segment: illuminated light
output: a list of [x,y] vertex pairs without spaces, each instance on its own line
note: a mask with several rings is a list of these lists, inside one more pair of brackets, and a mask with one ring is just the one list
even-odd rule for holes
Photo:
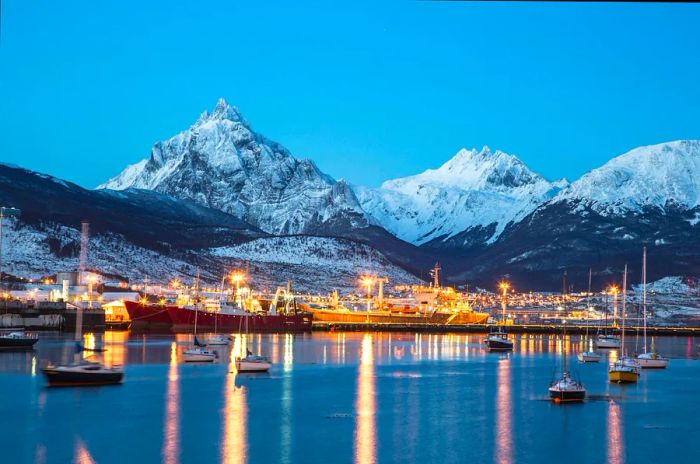
[[147,304],[148,301],[146,297],[144,297],[140,299],[140,303],[144,305]]

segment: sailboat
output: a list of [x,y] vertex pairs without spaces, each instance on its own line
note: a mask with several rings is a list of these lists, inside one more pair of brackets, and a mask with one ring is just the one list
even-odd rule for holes
[[642,282],[643,296],[642,300],[643,316],[643,322],[644,352],[638,355],[636,359],[642,368],[654,368],[661,369],[666,368],[669,362],[668,358],[663,357],[655,352],[652,338],[652,345],[650,353],[647,350],[647,317],[646,294],[646,246],[643,249],[643,259]]
[[[214,321],[214,331],[215,335],[211,337],[207,341],[209,345],[224,346],[229,346],[232,337],[226,336],[218,335],[218,316],[219,316],[218,312],[213,315]],[[220,290],[220,306],[225,303],[224,299],[224,288],[225,276],[222,278]]]
[[[578,354],[577,357],[580,362],[600,362],[602,355],[594,351],[585,351]],[[589,268],[588,292],[587,295],[587,309],[590,309],[591,282],[592,280],[592,269]],[[585,338],[587,344],[589,339],[588,334],[588,324],[586,324],[586,331]]]
[[[595,343],[597,348],[620,348],[620,338],[616,335],[607,333],[607,322],[608,308],[606,303],[605,321],[605,325],[606,329],[604,329],[603,333],[599,333],[596,338],[596,342]],[[613,321],[613,325],[616,323]]]
[[197,318],[199,310],[198,292],[199,282],[199,268],[197,271],[197,277],[195,289],[195,305],[194,332],[193,330],[194,338],[194,347],[186,350],[183,353],[183,360],[186,362],[212,362],[216,359],[217,355],[215,351],[206,349],[206,345],[200,342],[197,337]]
[[485,344],[488,351],[493,352],[498,352],[513,351],[513,341],[508,338],[508,335],[505,331],[505,319],[506,303],[508,284],[504,282],[500,284],[503,291],[502,313],[501,324],[495,332],[491,332],[484,341]]
[[[272,365],[269,359],[263,356],[255,355],[248,349],[245,357],[237,357],[235,361],[236,370],[240,373],[263,373],[268,371]],[[248,322],[246,318],[246,339],[248,334]]]
[[0,351],[15,351],[32,350],[37,342],[39,337],[26,335],[24,331],[13,331],[6,334],[0,335]]
[[551,383],[549,389],[549,393],[550,399],[556,403],[567,402],[581,402],[585,399],[586,393],[585,387],[579,382],[573,379],[567,369],[567,357],[566,342],[563,338],[563,362],[562,377],[558,380]]
[[[74,356],[74,362],[70,364],[59,365],[49,364],[41,369],[50,386],[91,386],[117,384],[123,382],[123,368],[120,366],[105,367],[102,363],[81,359],[80,349],[76,349],[76,353]],[[79,305],[76,314],[76,327],[75,338],[76,348],[81,347],[83,310]]]
[[633,358],[625,357],[625,347],[624,343],[625,333],[626,305],[627,266],[625,264],[623,280],[623,296],[622,319],[622,336],[620,357],[610,366],[609,373],[609,378],[610,382],[625,383],[636,383],[640,374],[641,368],[639,364]]

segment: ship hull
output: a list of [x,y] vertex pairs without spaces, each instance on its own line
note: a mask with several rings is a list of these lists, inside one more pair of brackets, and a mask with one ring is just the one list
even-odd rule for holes
[[379,311],[339,311],[324,309],[309,308],[308,310],[313,316],[314,321],[329,322],[352,323],[384,323],[407,324],[438,324],[442,325],[457,324],[484,324],[488,318],[488,314],[482,313],[471,313],[467,312],[459,313],[442,312],[438,311],[431,314],[421,314],[417,313],[405,314],[399,312]]
[[609,371],[609,381],[612,383],[636,383],[638,379],[638,375],[634,372],[622,371]]
[[194,327],[195,315],[197,319],[197,328],[202,331],[211,330],[237,332],[241,331],[254,332],[304,332],[311,331],[312,325],[312,319],[309,314],[283,315],[249,315],[216,313],[172,306],[167,306],[167,312],[174,330],[188,330]]
[[586,393],[585,390],[567,390],[549,389],[549,395],[551,400],[558,403],[561,402],[580,402],[584,401]]
[[14,339],[10,338],[0,337],[0,351],[26,351],[33,350],[35,344],[37,343],[38,339],[34,338],[28,338]]
[[50,386],[87,386],[110,385],[122,383],[123,378],[123,372],[98,373],[68,372],[49,368],[42,370]]
[[509,341],[487,340],[484,342],[488,351],[497,352],[513,351],[513,343]]
[[133,329],[166,329],[172,327],[172,322],[168,314],[167,306],[159,305],[145,304],[129,301],[125,301],[124,303],[130,318],[130,327]]

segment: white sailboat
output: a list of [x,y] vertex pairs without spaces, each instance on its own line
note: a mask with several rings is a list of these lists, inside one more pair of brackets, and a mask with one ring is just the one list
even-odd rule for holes
[[[248,349],[245,357],[237,357],[235,361],[236,371],[242,373],[262,373],[266,372],[271,368],[272,364],[268,358],[263,356],[255,355]],[[248,321],[246,318],[246,339],[248,334]]]
[[570,402],[582,402],[585,398],[586,394],[586,390],[582,383],[577,381],[571,377],[570,373],[567,369],[567,346],[564,332],[562,340],[563,348],[563,361],[562,378],[551,383],[548,390],[550,399],[555,403]]
[[[607,316],[608,312],[607,301],[606,299],[605,325],[606,329],[604,329],[603,333],[599,333],[596,338],[596,342],[595,343],[597,348],[612,349],[616,348],[620,348],[620,338],[616,335],[607,333]],[[613,326],[615,326],[615,320],[613,320]],[[616,300],[614,300],[613,304],[616,305]]]
[[[600,362],[602,355],[595,351],[590,350],[579,353],[577,356],[578,360],[585,363],[590,362]],[[588,292],[587,297],[587,310],[591,309],[590,308],[591,280],[592,282],[592,269],[589,268]],[[587,344],[589,342],[588,329],[588,324],[586,324],[586,329],[585,338]]]
[[652,339],[652,343],[651,352],[647,351],[647,317],[646,294],[646,246],[643,249],[643,260],[642,281],[643,297],[642,301],[643,315],[643,322],[644,352],[638,355],[636,359],[642,368],[654,368],[661,369],[666,368],[669,362],[668,358],[663,357],[655,352]]
[[197,323],[199,308],[198,294],[199,278],[199,268],[197,271],[197,278],[195,290],[195,305],[194,312],[195,310],[194,327],[194,348],[186,349],[183,353],[183,360],[186,362],[213,362],[217,357],[216,351],[206,349],[206,345],[200,342],[197,337]]

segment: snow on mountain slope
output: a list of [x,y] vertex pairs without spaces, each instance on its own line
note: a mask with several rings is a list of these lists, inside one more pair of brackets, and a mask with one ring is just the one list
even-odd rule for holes
[[570,201],[590,208],[603,215],[620,215],[629,212],[640,213],[644,207],[652,207],[664,210],[669,207],[676,207],[682,209],[692,209],[700,204],[700,140],[683,140],[636,148],[611,160],[599,168],[590,171],[557,195],[553,202]]
[[[37,278],[58,272],[77,270],[79,263],[78,253],[80,240],[80,231],[76,229],[54,224],[44,224],[40,227],[30,226],[14,219],[6,220],[3,235],[3,272],[22,278]],[[184,278],[195,275],[196,270],[193,265],[132,244],[117,234],[103,234],[92,237],[90,241],[87,268],[97,270],[102,273],[140,280],[147,275],[166,282],[173,277]]]
[[488,239],[489,243],[495,241],[508,223],[523,218],[543,202],[551,198],[566,184],[565,180],[551,183],[529,169],[516,157],[500,151],[492,152],[487,146],[479,151],[462,149],[451,159],[437,169],[429,170],[417,175],[386,181],[379,189],[355,188],[363,208],[388,230],[404,240],[420,245],[435,239],[445,240],[467,229],[495,224],[494,231]]
[[203,204],[232,214],[269,233],[282,234],[309,232],[330,221],[349,227],[364,227],[369,223],[353,192],[344,181],[336,181],[319,170],[311,160],[296,160],[287,149],[252,130],[249,124],[236,109],[220,99],[211,115],[205,111],[189,129],[165,141],[154,144],[149,158],[129,166],[120,174],[98,187],[119,190],[131,187],[154,190],[181,198],[188,198]]
[[332,287],[349,291],[358,288],[358,276],[368,273],[389,277],[390,285],[419,283],[418,279],[401,268],[392,264],[384,255],[369,246],[348,240],[328,237],[295,236],[258,239],[238,245],[211,249],[211,254],[219,258],[228,258],[242,262],[251,260],[260,270],[266,269],[268,274],[277,275],[277,284],[284,283],[284,275],[292,280],[296,288],[317,292],[328,292]]

